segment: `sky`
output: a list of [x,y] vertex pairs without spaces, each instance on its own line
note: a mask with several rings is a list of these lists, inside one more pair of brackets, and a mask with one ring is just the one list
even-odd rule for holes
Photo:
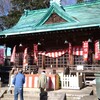
[[[7,56],[11,56],[11,48],[7,47]],[[5,47],[4,46],[0,46],[0,50],[1,49],[3,48],[5,51]],[[5,53],[4,51],[4,55],[5,57]]]
[[[62,6],[71,5],[78,3],[77,2],[77,0],[61,0],[61,2]],[[96,0],[84,0],[84,2],[91,2]]]
[[77,0],[62,0],[61,2],[62,6],[70,5],[78,3],[77,2]]
[[[9,10],[10,12],[11,7],[10,0],[0,0],[0,16],[4,15],[8,15]],[[78,3],[77,2],[77,0],[61,0],[61,3],[62,6],[71,5]],[[92,1],[96,1],[94,0],[84,0],[85,2],[90,1],[88,2]],[[57,2],[57,0],[54,0],[55,1]],[[58,0],[59,2],[60,0]]]
[[10,9],[10,0],[0,0],[0,16],[4,15],[8,15],[8,13]]

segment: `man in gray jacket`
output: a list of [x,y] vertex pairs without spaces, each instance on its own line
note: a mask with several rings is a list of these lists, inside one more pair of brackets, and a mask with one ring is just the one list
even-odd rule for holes
[[47,79],[47,75],[46,77],[45,71],[42,71],[41,76],[40,74],[39,79],[38,83],[39,81],[38,85],[40,89],[40,100],[47,100],[47,92],[43,90],[46,89]]
[[42,71],[41,75],[39,76],[38,85],[39,89],[40,87],[40,92],[41,92],[45,91],[43,90],[46,89],[47,79],[47,75],[46,77],[45,71]]

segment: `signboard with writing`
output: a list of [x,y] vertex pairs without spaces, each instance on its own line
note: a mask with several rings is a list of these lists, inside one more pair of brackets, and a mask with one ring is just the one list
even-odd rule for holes
[[87,61],[88,59],[88,52],[89,46],[88,45],[88,41],[84,41],[83,44],[83,57],[84,61]]
[[100,47],[99,49],[100,45],[100,41],[96,40],[98,41],[95,41],[95,58],[96,60],[100,60]]

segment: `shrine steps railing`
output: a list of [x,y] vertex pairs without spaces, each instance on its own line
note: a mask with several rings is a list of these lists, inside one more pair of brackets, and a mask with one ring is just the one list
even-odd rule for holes
[[[46,71],[50,70],[48,71],[52,70],[56,70],[56,72],[63,72],[65,67],[70,67],[69,68],[71,73],[72,71],[72,73],[75,72],[81,72],[92,73],[99,72],[100,70],[100,64],[91,64],[93,65],[83,64],[84,65],[81,64],[79,65],[66,65],[64,68],[63,66],[61,67],[51,67],[53,68],[49,67],[46,67],[44,70],[48,70]],[[25,70],[27,74],[28,72],[29,74],[33,72],[38,68],[36,67],[33,65],[28,65]],[[23,66],[21,65],[17,65],[17,68],[23,68]],[[41,67],[39,67],[40,70],[42,70],[44,69]]]
[[92,73],[99,72],[100,70],[100,64],[93,64],[91,65],[85,64],[83,65],[69,65],[67,66],[71,69],[69,70],[73,72],[75,71],[80,72],[94,72]]

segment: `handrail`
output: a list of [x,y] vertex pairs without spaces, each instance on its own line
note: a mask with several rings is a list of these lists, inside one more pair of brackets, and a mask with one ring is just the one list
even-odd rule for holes
[[[96,71],[100,71],[100,64],[94,64],[90,65],[86,64],[81,65],[83,64],[80,65],[83,66],[83,70],[87,70]],[[29,66],[25,69],[27,73],[31,74],[31,72],[32,72],[37,68],[33,65],[27,65]],[[79,71],[77,68],[78,65],[67,65],[65,66],[69,67],[71,71],[75,70],[76,72],[78,70]],[[20,68],[22,68],[22,65],[17,66]],[[61,68],[61,67],[60,66],[60,68]],[[63,68],[63,67],[62,66],[62,68]]]
[[[100,71],[100,64],[91,64],[93,65],[84,64],[83,67],[82,71],[83,70],[89,70]],[[78,70],[77,67],[79,65],[69,65],[70,70]],[[82,66],[82,65],[81,64],[81,66]]]

